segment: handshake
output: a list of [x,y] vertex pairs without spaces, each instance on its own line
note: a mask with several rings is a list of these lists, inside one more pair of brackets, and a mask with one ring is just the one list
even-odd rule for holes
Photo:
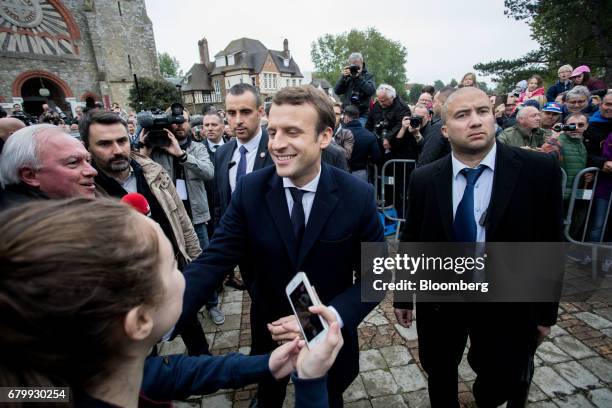
[[277,380],[286,377],[296,370],[299,379],[311,379],[323,377],[333,364],[339,351],[343,345],[343,339],[336,315],[325,306],[319,305],[308,308],[310,312],[320,315],[327,321],[329,329],[325,338],[313,347],[309,349],[305,341],[301,337],[300,327],[294,315],[284,317],[267,325],[273,340],[284,343],[272,352],[269,361],[269,368],[271,373]]

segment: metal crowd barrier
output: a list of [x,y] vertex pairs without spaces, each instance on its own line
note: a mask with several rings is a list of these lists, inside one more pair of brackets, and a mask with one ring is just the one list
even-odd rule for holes
[[377,166],[374,166],[374,183],[377,205],[380,212],[384,215],[384,219],[389,221],[395,224],[395,235],[396,241],[399,237],[400,228],[405,219],[405,215],[407,208],[407,192],[410,174],[416,168],[416,160],[411,160],[394,159],[385,162],[379,173]]
[[[598,241],[591,241],[588,235],[592,226],[592,219],[593,205],[595,198],[595,193],[599,177],[600,169],[596,167],[590,167],[582,170],[578,173],[574,179],[571,191],[569,193],[569,200],[564,222],[564,235],[566,240],[573,244],[591,249],[592,279],[597,277],[598,269],[598,253],[602,248],[612,252],[612,243],[603,242],[609,218],[612,199],[612,194],[608,199],[607,207],[605,217],[602,226],[602,232]],[[594,174],[592,185],[587,188],[579,188],[586,174]],[[580,226],[582,230],[579,237],[574,237],[571,235],[573,223],[577,221],[585,224]],[[584,211],[586,206],[586,217],[582,220],[578,211]],[[568,192],[564,183],[564,192]],[[565,180],[567,180],[567,176],[564,172]],[[587,204],[577,204],[583,202]],[[581,207],[577,212],[577,207]]]

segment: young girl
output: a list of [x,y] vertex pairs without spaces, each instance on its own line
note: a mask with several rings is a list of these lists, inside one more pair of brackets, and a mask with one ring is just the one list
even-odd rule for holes
[[[169,364],[166,357],[147,357],[153,347],[175,324],[181,314],[185,281],[176,264],[171,244],[157,224],[123,204],[103,199],[97,200],[74,199],[38,202],[14,208],[0,214],[0,333],[0,386],[23,387],[59,386],[70,387],[73,406],[137,407],[145,369],[152,358],[156,368]],[[241,386],[270,375],[279,380],[296,370],[292,376],[296,389],[296,407],[321,407],[327,404],[325,375],[342,345],[342,338],[332,312],[324,307],[310,309],[324,316],[331,323],[328,337],[310,351],[297,339],[280,347],[269,356],[222,356],[218,357],[202,356],[193,359],[187,370],[179,364],[165,379],[176,384],[160,384],[175,392],[180,379],[191,387],[205,376],[220,387],[230,384]],[[221,362],[213,373],[208,370],[211,361]]]

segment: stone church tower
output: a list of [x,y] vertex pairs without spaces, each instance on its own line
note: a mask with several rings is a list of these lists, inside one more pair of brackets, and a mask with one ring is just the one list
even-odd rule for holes
[[109,107],[114,101],[126,108],[129,89],[133,83],[133,73],[140,77],[160,77],[159,67],[152,26],[147,14],[144,0],[0,0],[0,103],[3,107],[11,109],[14,103],[20,103],[28,114],[37,115],[41,112],[43,102],[58,106],[66,113],[78,106],[92,105],[98,101]]

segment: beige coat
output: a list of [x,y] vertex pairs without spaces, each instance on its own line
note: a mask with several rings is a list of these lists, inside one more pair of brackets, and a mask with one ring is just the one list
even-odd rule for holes
[[131,158],[141,165],[145,177],[151,191],[156,198],[166,214],[171,225],[178,247],[186,261],[189,262],[197,257],[201,251],[198,238],[195,232],[192,224],[181,200],[178,195],[170,177],[161,166],[148,158],[137,153],[132,153]]

